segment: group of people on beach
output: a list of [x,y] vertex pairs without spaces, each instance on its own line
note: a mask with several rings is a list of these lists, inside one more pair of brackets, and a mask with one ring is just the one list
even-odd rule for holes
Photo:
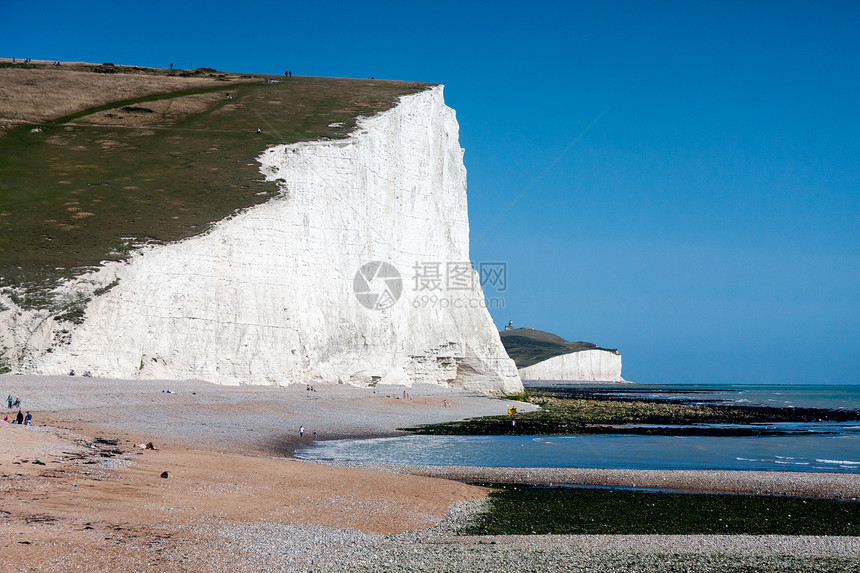
[[[90,371],[85,371],[83,375],[85,377],[92,377],[92,375]],[[69,372],[69,376],[75,376],[76,374],[75,370],[73,369],[72,368]]]
[[[300,425],[299,431],[300,437],[300,439],[303,439],[304,433],[304,426]],[[313,439],[314,441],[318,440],[318,435],[316,431],[314,431],[313,434]]]
[[[18,412],[15,418],[10,423],[29,426],[32,426],[32,416],[30,412],[27,412],[25,417],[20,408],[21,402],[20,397],[16,396],[14,401],[11,394],[7,397],[7,404],[9,409],[18,408]],[[4,418],[4,422],[10,422],[8,413]]]
[[[11,421],[12,424],[16,424],[20,425],[31,426],[32,424],[32,416],[30,412],[27,412],[26,416],[19,410],[16,417]],[[8,413],[4,418],[4,422],[10,422]]]
[[[25,417],[20,408],[21,402],[20,397],[16,396],[14,401],[11,394],[9,394],[7,398],[7,405],[9,409],[18,408],[18,412],[14,419],[10,423],[29,426],[32,426],[32,416],[30,412],[27,412]],[[10,421],[8,413],[3,421],[8,423]]]

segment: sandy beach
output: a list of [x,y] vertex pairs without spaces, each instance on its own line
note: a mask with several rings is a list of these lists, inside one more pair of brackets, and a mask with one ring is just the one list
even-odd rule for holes
[[[754,472],[647,472],[457,468],[345,467],[304,462],[288,458],[295,447],[319,439],[397,435],[402,427],[506,412],[509,402],[437,387],[356,389],[348,386],[287,387],[225,387],[200,382],[99,380],[91,378],[0,375],[0,392],[22,397],[22,410],[33,414],[33,427],[0,424],[2,555],[7,566],[26,571],[225,571],[248,570],[271,571],[458,571],[497,570],[499,562],[516,571],[729,570],[744,563],[748,570],[847,570],[860,570],[860,542],[857,538],[762,536],[555,536],[451,537],[452,529],[481,508],[488,490],[456,481],[653,485],[698,491],[762,493],[855,499],[860,491],[857,474],[793,474]],[[156,450],[133,447],[152,441]]]

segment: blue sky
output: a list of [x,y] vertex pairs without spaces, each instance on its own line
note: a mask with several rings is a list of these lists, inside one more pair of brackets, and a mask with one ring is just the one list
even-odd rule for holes
[[649,2],[493,3],[471,2],[322,4],[277,2],[229,3],[216,1],[190,5],[181,2],[113,3],[3,2],[0,56],[84,61],[165,67],[169,64],[261,73],[386,78],[445,83],[447,103],[457,110],[469,179],[473,261],[507,261],[510,281],[502,309],[491,311],[496,322],[528,326],[622,350],[625,378],[642,382],[860,383],[860,141],[860,5],[856,2]]

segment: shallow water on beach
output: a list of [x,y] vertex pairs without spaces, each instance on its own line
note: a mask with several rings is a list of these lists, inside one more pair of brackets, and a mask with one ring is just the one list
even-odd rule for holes
[[428,436],[422,435],[362,440],[342,440],[323,442],[295,453],[297,457],[308,460],[423,465],[454,465],[492,467],[561,467],[642,469],[815,471],[836,472],[860,472],[860,426],[856,425],[842,433],[833,435],[805,435],[750,437],[651,436],[643,435],[531,436]]
[[[417,436],[361,440],[343,440],[322,442],[296,452],[296,457],[311,460],[422,465],[453,465],[495,467],[529,467],[651,469],[812,471],[860,473],[860,422],[819,422],[811,423],[758,424],[751,427],[777,429],[789,434],[748,437],[706,436],[604,435],[553,436]],[[660,399],[694,403],[845,409],[860,410],[860,386],[644,386],[613,386],[592,386],[608,399],[616,391],[619,397]],[[730,425],[711,425],[711,427],[734,427]]]

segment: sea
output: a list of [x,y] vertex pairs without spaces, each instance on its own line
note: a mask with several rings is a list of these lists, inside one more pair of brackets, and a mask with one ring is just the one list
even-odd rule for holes
[[[626,385],[612,384],[592,385],[594,386],[570,385],[575,388],[592,388],[606,396],[666,400],[697,404],[706,404],[814,408],[849,410],[860,410],[860,384],[832,385],[711,385],[700,384],[680,385],[663,385],[641,384]],[[566,385],[555,385],[555,387],[563,387]]]
[[[784,430],[786,434],[749,437],[703,436],[663,436],[622,434],[562,436],[556,435],[524,436],[424,436],[412,435],[389,438],[323,441],[297,451],[295,456],[308,460],[416,465],[450,465],[496,467],[524,467],[716,470],[753,470],[860,473],[860,422],[860,421],[765,424],[759,426]],[[644,398],[690,403],[860,410],[860,385],[636,385],[576,385],[577,389],[591,389],[609,397]]]

